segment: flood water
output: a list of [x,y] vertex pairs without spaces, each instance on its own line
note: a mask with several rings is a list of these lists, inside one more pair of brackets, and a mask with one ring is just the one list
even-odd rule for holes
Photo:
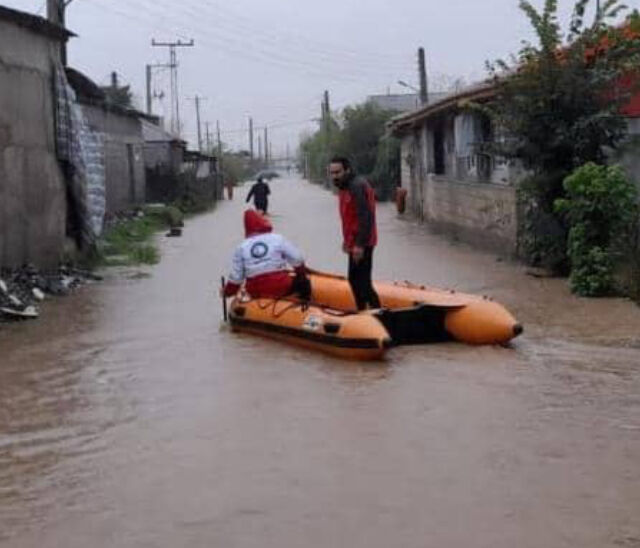
[[[182,239],[162,239],[162,262],[155,267],[111,271],[104,283],[84,287],[68,298],[46,302],[40,321],[0,326],[0,547],[184,547],[259,548],[316,547],[384,548],[465,547],[481,548],[640,547],[640,308],[625,300],[585,300],[570,295],[564,280],[529,278],[522,267],[427,232],[424,227],[397,218],[391,204],[379,207],[380,244],[373,265],[377,279],[404,279],[493,296],[508,307],[526,327],[511,348],[470,346],[454,343],[393,349],[385,362],[370,364],[346,362],[264,339],[231,333],[223,323],[217,288],[235,244],[241,240],[245,188],[237,189],[234,202],[222,202],[214,212],[188,221]],[[272,219],[277,229],[300,245],[315,268],[344,272],[335,197],[323,189],[292,178],[272,182]]]

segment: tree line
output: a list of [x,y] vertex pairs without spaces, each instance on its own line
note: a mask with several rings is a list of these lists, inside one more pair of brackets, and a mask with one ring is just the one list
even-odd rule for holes
[[349,157],[356,171],[370,179],[379,200],[388,200],[396,187],[400,184],[400,143],[398,139],[388,134],[386,130],[387,123],[397,112],[382,109],[370,101],[359,105],[349,106],[335,114],[327,113],[321,123],[321,127],[314,133],[303,138],[301,143],[298,161],[299,167],[309,179],[315,182],[326,182],[328,162],[332,156],[337,155]]

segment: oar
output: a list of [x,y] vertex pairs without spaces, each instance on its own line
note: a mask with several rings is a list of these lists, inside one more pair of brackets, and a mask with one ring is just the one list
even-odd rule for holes
[[[223,317],[225,322],[228,322],[227,301],[224,292],[222,296],[223,313]],[[225,278],[223,275],[221,278],[221,285],[223,292],[226,284]]]

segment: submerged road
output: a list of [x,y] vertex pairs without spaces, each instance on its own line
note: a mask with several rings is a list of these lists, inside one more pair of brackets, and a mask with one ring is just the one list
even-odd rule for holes
[[[625,300],[584,300],[570,295],[564,280],[528,278],[522,267],[428,233],[423,227],[396,218],[392,205],[379,206],[380,245],[373,268],[378,279],[404,279],[494,296],[524,322],[526,333],[510,347],[472,347],[457,343],[393,349],[385,362],[374,364],[348,363],[264,339],[232,334],[221,322],[221,307],[215,291],[235,245],[242,238],[243,187],[232,202],[222,202],[214,212],[188,221],[183,238],[162,240],[162,262],[154,268],[112,271],[104,283],[82,288],[69,298],[47,302],[39,322],[0,326],[0,548],[175,547],[265,548],[314,547],[640,548],[640,308]],[[325,190],[292,178],[272,182],[272,219],[276,227],[305,250],[310,266],[344,272],[335,198]]]

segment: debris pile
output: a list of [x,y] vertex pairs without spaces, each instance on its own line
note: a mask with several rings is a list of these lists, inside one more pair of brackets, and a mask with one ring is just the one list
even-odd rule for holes
[[1,270],[0,275],[0,321],[38,318],[40,313],[38,304],[45,299],[47,295],[62,296],[67,295],[77,287],[90,281],[98,281],[102,278],[87,271],[64,265],[53,271],[44,272],[39,270],[32,265],[25,265],[19,269],[9,270]]

